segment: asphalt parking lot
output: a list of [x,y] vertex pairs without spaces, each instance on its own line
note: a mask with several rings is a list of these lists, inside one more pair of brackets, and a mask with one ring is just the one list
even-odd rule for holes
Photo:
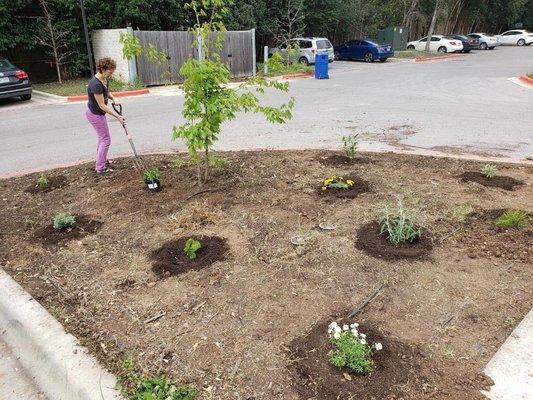
[[[339,148],[342,135],[359,133],[363,150],[393,150],[500,157],[522,160],[533,155],[531,142],[533,90],[517,85],[508,79],[533,70],[533,46],[525,47],[503,47],[490,51],[476,51],[462,57],[445,61],[416,63],[403,61],[392,61],[372,63],[339,61],[330,65],[330,80],[300,79],[292,80],[290,92],[297,102],[293,120],[284,125],[270,125],[261,116],[244,114],[234,121],[225,124],[216,149],[223,150],[278,148]],[[46,104],[33,101],[26,103],[0,102],[0,170],[3,175],[93,158],[96,139],[84,116],[85,104]],[[181,115],[183,97],[176,95],[152,95],[123,99],[125,115],[140,151],[185,150],[183,143],[170,141],[172,126],[183,122]],[[130,152],[119,124],[112,120],[111,127],[113,140],[111,156]],[[264,96],[267,103],[278,104],[288,97],[283,94],[269,92]]]

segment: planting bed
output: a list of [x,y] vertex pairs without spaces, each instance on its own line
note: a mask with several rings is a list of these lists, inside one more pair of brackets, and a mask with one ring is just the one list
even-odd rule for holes
[[[195,186],[195,168],[170,169],[171,156],[147,157],[146,162],[162,171],[163,192],[151,194],[128,159],[117,160],[112,174],[95,178],[91,164],[48,172],[49,178],[64,176],[68,184],[46,193],[29,193],[24,190],[35,183],[37,174],[0,181],[0,265],[49,310],[113,372],[126,355],[134,355],[145,374],[167,373],[175,380],[194,384],[206,399],[350,399],[352,394],[361,399],[483,399],[478,392],[490,382],[480,373],[493,354],[533,305],[531,240],[533,235],[532,225],[504,230],[494,225],[502,209],[533,211],[532,166],[498,164],[499,174],[524,183],[512,192],[457,178],[467,171],[479,171],[483,164],[461,160],[388,154],[363,154],[367,162],[324,166],[321,160],[339,153],[301,150],[297,152],[250,152],[219,154],[231,160],[231,166],[213,171],[210,185],[202,188]],[[377,369],[371,376],[361,377],[331,368],[325,360],[328,350],[326,325],[334,319],[338,321],[382,284],[381,292],[352,321],[358,321],[371,340],[379,340],[385,348],[375,358]],[[400,194],[405,204],[417,210],[424,233],[420,245],[428,246],[420,256],[410,258],[392,257],[359,245],[364,231],[378,241],[376,220],[384,203],[393,203]],[[51,226],[54,215],[63,212],[78,216],[79,230],[86,215],[88,221],[99,221],[98,229],[83,229],[83,235],[64,236],[51,247],[36,239]],[[316,193],[325,178],[334,175],[353,178],[356,186],[364,180],[371,190],[361,191],[354,199]],[[183,242],[191,236],[205,242],[204,254],[199,250],[197,264],[182,257]],[[290,240],[297,235],[307,238],[303,246],[294,246]],[[336,227],[332,230],[320,230],[317,225],[325,222]]]

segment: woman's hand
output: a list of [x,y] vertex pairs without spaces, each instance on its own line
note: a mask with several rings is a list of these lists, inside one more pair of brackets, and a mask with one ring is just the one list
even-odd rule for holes
[[123,116],[119,115],[116,116],[116,117],[119,122],[123,125],[125,125],[125,118]]

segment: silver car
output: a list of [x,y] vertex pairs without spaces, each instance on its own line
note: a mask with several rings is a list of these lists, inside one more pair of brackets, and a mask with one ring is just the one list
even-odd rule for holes
[[[298,53],[294,56],[292,61],[298,61],[299,63],[308,65],[315,63],[315,58],[316,54],[327,53],[329,62],[334,61],[334,49],[332,43],[326,38],[321,38],[314,37],[310,38],[296,38],[289,41],[289,43],[297,44],[299,48]],[[286,59],[287,55],[287,43],[286,43],[278,47],[269,49],[269,56],[279,51]]]
[[497,37],[485,34],[486,33],[471,33],[466,36],[479,40],[479,48],[482,50],[493,49],[496,47],[501,45],[501,42]]

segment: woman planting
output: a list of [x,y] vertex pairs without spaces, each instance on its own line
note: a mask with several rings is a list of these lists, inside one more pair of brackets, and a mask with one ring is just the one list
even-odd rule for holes
[[119,104],[115,97],[109,91],[108,79],[112,76],[116,68],[116,62],[109,58],[103,58],[97,61],[97,72],[93,78],[89,81],[87,92],[88,92],[88,107],[86,114],[87,119],[94,128],[96,132],[98,139],[95,170],[99,175],[111,171],[106,167],[107,155],[111,140],[106,117],[106,113],[111,115],[117,119],[123,125],[126,120],[107,105],[109,98],[115,104]]

